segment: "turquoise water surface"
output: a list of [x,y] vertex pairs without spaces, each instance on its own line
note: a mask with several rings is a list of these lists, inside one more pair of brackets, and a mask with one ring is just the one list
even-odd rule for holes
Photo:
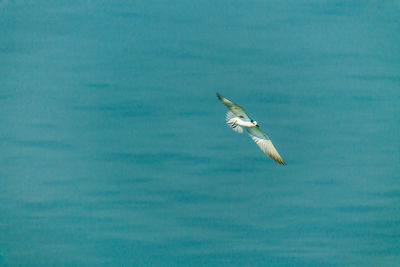
[[[265,1],[260,0],[184,1],[42,1],[2,0],[0,4],[0,124],[0,265],[5,266],[400,266],[400,48],[400,4],[395,1]],[[226,109],[216,98],[216,91],[244,107],[267,133],[288,165],[280,166],[265,156],[248,136],[235,133],[227,128],[224,120]]]

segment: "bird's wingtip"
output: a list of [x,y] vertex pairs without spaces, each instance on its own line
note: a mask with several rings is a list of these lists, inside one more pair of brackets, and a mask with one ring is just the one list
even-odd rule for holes
[[285,166],[286,165],[288,164],[281,158],[276,159],[274,160],[276,161],[280,164]]
[[276,157],[275,155],[269,155],[271,158],[279,164],[282,165],[287,165],[287,164],[280,156]]

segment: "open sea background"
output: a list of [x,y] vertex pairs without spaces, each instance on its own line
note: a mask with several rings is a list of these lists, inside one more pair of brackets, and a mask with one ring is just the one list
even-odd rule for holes
[[[0,9],[0,266],[400,266],[400,3],[396,1],[263,1],[259,0],[185,1],[43,1],[1,0]],[[224,116],[226,109],[215,96],[216,91],[244,107],[269,135],[288,165],[281,166],[266,158],[248,136],[236,134],[225,125]]]

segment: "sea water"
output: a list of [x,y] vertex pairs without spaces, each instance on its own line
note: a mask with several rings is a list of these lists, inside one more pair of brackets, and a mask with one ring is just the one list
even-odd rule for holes
[[[394,1],[263,1],[259,0],[209,1],[3,1],[0,5],[0,149],[0,265],[12,266],[400,266],[400,260],[400,130],[400,48],[400,5]],[[268,158],[246,134],[241,135],[229,130],[224,121],[226,109],[217,99],[216,92],[241,105],[269,136],[288,166],[280,166]]]

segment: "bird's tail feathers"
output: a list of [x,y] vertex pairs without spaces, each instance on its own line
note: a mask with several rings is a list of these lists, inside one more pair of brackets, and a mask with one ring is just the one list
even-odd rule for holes
[[234,131],[239,133],[243,133],[243,128],[240,126],[229,121],[232,119],[238,117],[230,111],[229,110],[226,114],[226,122],[230,128]]

